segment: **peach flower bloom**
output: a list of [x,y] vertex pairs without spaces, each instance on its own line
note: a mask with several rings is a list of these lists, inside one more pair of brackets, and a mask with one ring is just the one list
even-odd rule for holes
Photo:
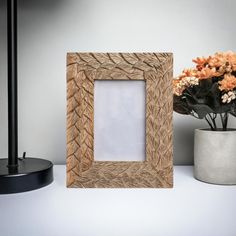
[[197,64],[195,68],[185,69],[173,82],[174,95],[181,96],[184,90],[188,88],[193,86],[198,85],[200,80],[208,79],[212,79],[214,77],[220,77],[224,76],[223,80],[218,83],[221,91],[229,92],[230,91],[235,90],[235,94],[233,96],[231,93],[223,95],[222,99],[226,102],[236,99],[234,96],[236,93],[236,77],[231,73],[236,72],[236,53],[231,51],[226,52],[218,52],[211,56],[205,57],[198,57],[192,61]]
[[204,68],[200,71],[198,73],[198,78],[201,79],[209,79],[216,76],[220,76],[221,75],[220,73],[216,71],[216,68],[212,68],[206,67]]
[[[231,73],[232,71],[236,71],[236,53],[232,52],[233,51],[230,51],[226,52],[220,52],[216,53],[212,56],[206,57],[198,57],[192,61],[197,64],[196,67],[198,71],[200,71],[204,70],[206,68],[214,69],[215,68],[217,72],[218,72],[216,76],[220,76],[224,74],[225,73]],[[207,73],[210,73],[209,69],[207,69]],[[203,75],[205,73],[204,71]],[[205,78],[205,76],[202,77]]]
[[198,70],[194,68],[189,68],[191,69],[184,69],[181,75],[179,76],[180,78],[185,77],[196,77],[198,72]]
[[236,53],[230,52],[229,52],[227,56],[230,67],[231,65],[232,71],[236,71]]
[[224,79],[220,81],[219,82],[219,86],[220,84],[219,89],[222,91],[231,91],[236,88],[236,77],[234,75],[230,74],[225,74],[224,77]]
[[216,54],[212,57],[211,58],[209,61],[209,66],[214,67],[218,67],[218,68],[226,64],[227,60],[227,58],[225,54],[226,53],[214,53]]
[[227,51],[229,52],[217,53],[209,60],[209,66],[213,68],[213,67],[217,68],[220,73],[222,74],[227,73],[231,73],[231,72],[236,70],[236,53],[235,53],[231,51]]
[[210,56],[208,57],[197,57],[197,58],[192,60],[193,62],[197,64],[196,67],[198,70],[202,70],[205,66],[206,68],[207,63],[208,64],[211,57]]

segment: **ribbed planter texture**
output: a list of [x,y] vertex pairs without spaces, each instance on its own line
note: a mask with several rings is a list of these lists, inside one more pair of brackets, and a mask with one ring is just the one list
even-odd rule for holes
[[236,129],[231,129],[227,131],[213,131],[205,129],[196,129],[194,137],[194,175],[196,179],[213,184],[232,185],[236,184]]

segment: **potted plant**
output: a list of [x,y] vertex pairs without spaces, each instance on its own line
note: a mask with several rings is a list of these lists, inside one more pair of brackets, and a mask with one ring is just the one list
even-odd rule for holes
[[236,53],[232,52],[225,52],[223,53],[217,53],[212,56],[197,58],[192,61],[197,65],[193,68],[184,70],[178,77],[173,80],[174,106],[174,111],[186,115],[190,115],[198,119],[203,119],[209,124],[209,129],[196,129],[194,137],[194,176],[201,181],[218,184],[236,184],[236,130],[228,127],[229,116],[236,117]]

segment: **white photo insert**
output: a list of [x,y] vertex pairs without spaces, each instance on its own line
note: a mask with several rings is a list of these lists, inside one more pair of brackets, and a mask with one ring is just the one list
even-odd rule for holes
[[94,94],[94,157],[95,161],[145,161],[145,81],[120,81],[118,80],[114,81],[110,80],[104,81],[95,81]]

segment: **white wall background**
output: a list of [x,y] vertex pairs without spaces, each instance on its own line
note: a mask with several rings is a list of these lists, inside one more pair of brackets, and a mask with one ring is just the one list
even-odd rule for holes
[[[65,163],[66,143],[66,81],[65,77],[66,53],[72,51],[120,52],[170,51],[174,53],[174,74],[178,75],[184,67],[192,66],[191,59],[197,56],[212,54],[217,51],[236,50],[235,40],[236,36],[235,18],[236,0],[230,0],[141,0],[39,0],[19,0],[19,154],[25,151],[31,156],[41,157],[49,159],[56,163]],[[0,0],[0,156],[5,157],[7,153],[7,96],[6,91],[7,87],[6,42],[6,0]],[[206,127],[204,122],[195,120],[191,117],[184,117],[175,113],[174,118],[174,164],[192,164],[193,152],[193,129],[199,127]],[[236,120],[232,125],[236,126]]]

